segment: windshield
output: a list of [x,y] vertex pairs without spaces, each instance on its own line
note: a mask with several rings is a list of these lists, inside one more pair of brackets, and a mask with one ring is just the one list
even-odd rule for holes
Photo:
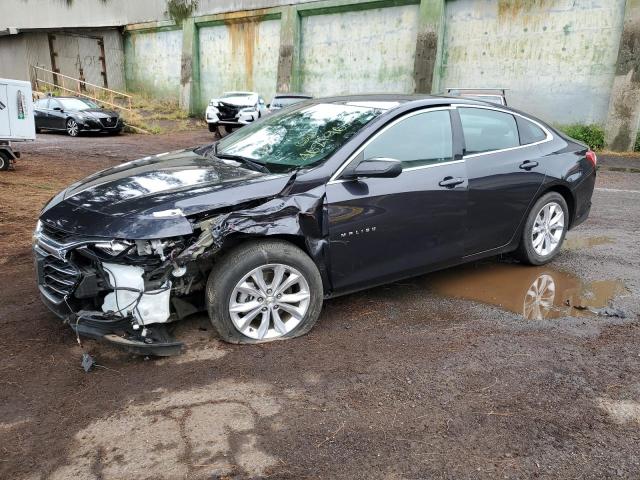
[[62,104],[63,109],[72,111],[79,110],[83,110],[99,108],[96,104],[88,100],[77,98],[60,98],[56,99]]
[[316,104],[291,110],[284,110],[269,117],[259,123],[246,126],[219,142],[217,150],[218,154],[240,156],[268,167],[272,170],[289,170],[318,163],[325,159],[370,121],[381,113],[381,109],[364,106],[333,104]]

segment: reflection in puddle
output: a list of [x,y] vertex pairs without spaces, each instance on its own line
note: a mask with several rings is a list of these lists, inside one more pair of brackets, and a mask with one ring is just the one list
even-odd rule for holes
[[605,236],[598,236],[588,237],[572,236],[565,239],[563,246],[564,249],[574,250],[607,244],[614,243],[613,239],[609,237]]
[[536,320],[569,316],[578,317],[594,315],[589,310],[573,308],[575,306],[597,309],[608,306],[615,296],[626,291],[623,282],[619,280],[608,280],[585,283],[574,275],[553,269],[548,266],[534,267],[515,264],[487,263],[478,263],[439,272],[426,277],[429,287],[442,295],[471,300],[497,306],[522,315],[525,319]]

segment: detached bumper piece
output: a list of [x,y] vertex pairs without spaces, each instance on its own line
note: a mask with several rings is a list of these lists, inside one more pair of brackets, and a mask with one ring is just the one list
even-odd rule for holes
[[132,328],[132,318],[124,318],[117,316],[110,316],[102,312],[92,311],[81,311],[68,317],[67,321],[78,336],[91,338],[110,343],[133,354],[147,356],[170,356],[182,354],[183,343],[178,341],[170,335],[164,325],[154,325],[146,327],[141,326],[137,331]]

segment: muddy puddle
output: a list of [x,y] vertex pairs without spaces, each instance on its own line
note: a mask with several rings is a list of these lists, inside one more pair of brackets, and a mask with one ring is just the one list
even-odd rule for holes
[[593,316],[595,310],[610,306],[615,297],[627,291],[621,280],[605,280],[590,282],[585,282],[576,276],[547,266],[536,267],[504,263],[476,263],[429,275],[426,280],[430,289],[441,295],[475,301],[496,306],[516,313],[529,320],[537,320],[558,318],[570,316],[575,317]]

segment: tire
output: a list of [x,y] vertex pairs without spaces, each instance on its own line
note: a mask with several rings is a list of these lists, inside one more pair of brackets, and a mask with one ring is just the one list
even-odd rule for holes
[[38,134],[42,132],[42,129],[38,127],[36,127],[35,130],[36,134]]
[[0,171],[5,171],[9,170],[11,164],[11,160],[6,152],[0,151]]
[[217,132],[217,126],[216,124],[208,123],[208,130],[213,133]]
[[[253,344],[298,337],[308,332],[318,320],[323,303],[323,286],[319,271],[310,257],[298,247],[288,242],[279,240],[259,240],[242,244],[228,253],[215,264],[209,276],[206,288],[206,303],[211,323],[224,341],[240,344]],[[263,271],[263,289],[251,274],[251,272]],[[282,272],[280,286],[286,288],[279,292],[275,280],[277,267]],[[237,308],[251,307],[242,312],[232,311],[232,305]],[[287,282],[297,282],[287,288]],[[297,302],[294,300],[305,298],[308,292],[308,298]],[[236,326],[244,324],[243,330]],[[286,297],[293,300],[287,303]],[[262,328],[266,321],[268,327]],[[242,291],[237,290],[243,284]],[[297,281],[295,274],[300,276]]]
[[233,132],[233,128],[230,126],[226,125],[225,127],[224,125],[224,129],[227,134],[229,134]]
[[67,119],[67,120],[65,125],[67,134],[72,137],[77,137],[79,134],[79,126],[76,121],[72,118]]
[[[523,230],[519,246],[514,255],[522,262],[531,265],[543,265],[550,262],[559,252],[566,235],[569,219],[569,212],[565,199],[558,192],[549,192],[540,197],[535,203],[529,212]],[[558,211],[562,211],[562,218],[557,220]],[[534,227],[537,231],[534,235]]]

